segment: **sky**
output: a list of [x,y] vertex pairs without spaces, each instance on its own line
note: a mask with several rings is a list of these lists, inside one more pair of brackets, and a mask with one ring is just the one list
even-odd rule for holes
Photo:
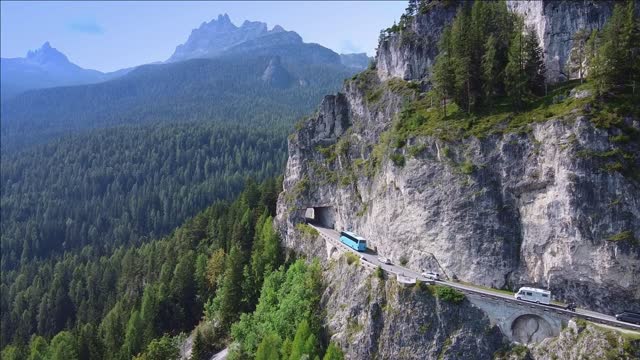
[[119,1],[108,2],[0,1],[0,57],[24,57],[29,50],[37,49],[47,41],[80,67],[109,71],[168,59],[178,44],[184,43],[193,29],[223,13],[227,13],[235,25],[239,26],[246,20],[266,22],[271,29],[276,24],[300,34],[305,42],[318,43],[340,53],[364,52],[374,56],[380,30],[391,26],[400,16],[406,7],[406,1],[279,1],[194,2],[144,1],[139,2]]

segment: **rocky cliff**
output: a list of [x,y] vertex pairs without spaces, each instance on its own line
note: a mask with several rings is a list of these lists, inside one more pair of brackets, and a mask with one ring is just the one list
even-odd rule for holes
[[[536,30],[544,53],[548,80],[554,82],[571,78],[576,78],[578,74],[570,74],[565,66],[574,43],[573,38],[577,31],[582,29],[588,32],[594,29],[601,29],[611,13],[615,1],[575,0],[528,0],[508,0],[507,5],[510,10],[523,16],[525,23]],[[380,43],[376,57],[379,77],[384,80],[394,77],[398,77],[407,80],[421,80],[429,77],[430,70],[437,53],[437,43],[444,27],[455,15],[457,6],[464,1],[434,1],[411,20],[404,29],[393,33]]]
[[432,287],[424,286],[405,288],[392,279],[381,279],[365,268],[355,263],[349,264],[343,256],[332,261],[326,277],[327,287],[322,302],[327,314],[327,329],[332,341],[340,345],[350,359],[459,359],[492,359],[494,353],[507,344],[499,329],[493,325],[482,311],[474,307],[466,300],[455,302],[438,297]]
[[519,120],[523,124],[510,129],[509,120],[489,125],[468,123],[464,126],[495,127],[481,136],[453,135],[446,129],[435,129],[432,134],[393,140],[390,134],[404,103],[422,95],[417,84],[383,76],[384,67],[379,53],[377,70],[368,70],[346,83],[342,93],[325,97],[317,113],[301,123],[289,140],[289,155],[279,207],[279,225],[288,247],[321,256],[323,250],[318,246],[302,249],[295,236],[295,224],[302,221],[306,208],[319,208],[337,229],[350,228],[368,239],[370,247],[396,261],[405,261],[414,269],[431,268],[479,285],[513,289],[525,284],[549,288],[557,299],[577,301],[580,306],[610,314],[623,309],[640,310],[640,230],[640,188],[638,175],[640,146],[635,135],[640,129],[639,119],[629,118],[614,126],[600,123],[591,110],[592,105],[578,93],[564,102],[568,109],[561,117],[544,111]]

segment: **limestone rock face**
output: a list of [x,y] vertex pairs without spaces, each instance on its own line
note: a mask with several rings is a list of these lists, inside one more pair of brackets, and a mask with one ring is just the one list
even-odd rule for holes
[[507,6],[513,11],[523,16],[527,25],[533,27],[536,31],[545,55],[545,63],[547,70],[547,79],[551,82],[566,80],[570,78],[575,78],[576,73],[569,76],[566,66],[573,43],[574,35],[580,30],[584,30],[590,33],[593,29],[601,29],[611,15],[615,1],[574,1],[566,0],[562,1],[544,0],[542,1],[507,1]]
[[[569,74],[566,64],[573,45],[574,34],[581,29],[589,32],[594,29],[601,29],[611,14],[615,1],[575,0],[508,0],[507,5],[510,10],[523,16],[526,24],[536,30],[544,53],[548,81],[553,82],[577,77],[577,74]],[[405,30],[393,34],[388,38],[380,42],[376,58],[379,77],[383,80],[396,77],[408,80],[419,80],[428,79],[437,51],[437,44],[444,28],[455,15],[459,1],[439,4],[435,2],[426,13],[416,15]],[[640,2],[637,1],[636,8],[640,8]]]
[[438,51],[437,45],[444,28],[455,17],[457,6],[435,6],[425,14],[416,16],[405,31],[392,34],[389,38],[380,42],[376,56],[376,61],[378,76],[383,80],[395,77],[407,80],[412,79],[421,79],[428,76]]
[[492,325],[484,313],[465,300],[459,304],[450,303],[439,299],[427,288],[404,288],[392,279],[382,280],[374,276],[370,270],[356,264],[348,265],[344,258],[339,258],[332,261],[325,273],[325,278],[328,284],[322,299],[322,304],[327,314],[326,323],[332,341],[338,344],[350,359],[493,359],[493,354],[505,345],[506,341],[496,326]]
[[[623,309],[640,310],[640,247],[636,239],[640,238],[640,187],[634,177],[607,169],[599,154],[611,151],[640,152],[635,142],[622,146],[609,140],[621,134],[621,130],[598,128],[584,115],[533,123],[527,133],[510,133],[445,142],[433,137],[412,138],[399,153],[406,159],[404,166],[398,166],[385,155],[373,174],[362,171],[361,162],[370,160],[373,149],[401,107],[401,100],[393,92],[385,91],[377,105],[371,105],[356,85],[351,81],[345,87],[345,93],[326,97],[317,113],[304,123],[289,139],[289,157],[285,173],[284,190],[279,199],[278,221],[286,246],[297,251],[301,245],[292,232],[295,224],[302,221],[307,208],[324,207],[332,211],[336,229],[352,229],[367,238],[369,246],[396,262],[405,258],[413,269],[437,268],[446,275],[481,285],[498,288],[530,285],[549,288],[556,299],[576,301],[579,306],[612,314]],[[627,126],[640,132],[640,122],[628,118]],[[322,246],[316,246],[317,251],[310,255],[323,255]]]

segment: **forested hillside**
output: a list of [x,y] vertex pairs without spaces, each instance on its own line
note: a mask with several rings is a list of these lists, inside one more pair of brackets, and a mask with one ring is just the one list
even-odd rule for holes
[[286,129],[210,123],[159,125],[140,127],[127,126],[93,132],[87,135],[65,137],[17,154],[9,154],[2,157],[1,187],[2,191],[2,270],[16,268],[21,263],[89,245],[98,253],[118,246],[138,243],[146,239],[164,235],[215,200],[232,198],[237,195],[248,177],[258,181],[275,176],[281,172],[285,160]]
[[[33,259],[15,270],[3,271],[0,297],[2,353],[2,359],[132,359],[168,359],[177,357],[179,344],[185,337],[181,332],[190,331],[202,319],[196,331],[192,359],[204,359],[233,340],[238,341],[243,355],[252,357],[267,350],[279,352],[281,341],[286,340],[281,354],[297,359],[303,354],[322,356],[326,347],[320,330],[319,303],[322,285],[318,266],[299,261],[288,268],[281,265],[284,259],[279,238],[272,225],[277,195],[281,186],[280,180],[269,179],[259,186],[250,180],[244,191],[234,202],[218,201],[173,232],[170,236],[138,246],[122,246],[111,252],[99,256],[90,245],[78,251],[67,252],[65,256],[46,259]],[[341,359],[340,351],[331,345],[325,359]],[[255,310],[255,315],[242,316],[242,321],[233,327],[233,337],[229,332],[241,314]],[[271,299],[274,293],[278,294],[278,302]]]
[[287,88],[277,88],[260,79],[273,56],[250,56],[242,55],[211,59],[196,59],[178,63],[143,66],[118,79],[98,84],[29,91],[3,103],[1,116],[2,148],[3,152],[21,149],[31,144],[43,142],[65,133],[124,124],[137,124],[167,122],[203,121],[225,123],[259,124],[272,126],[278,124],[291,124],[301,116],[308,113],[317,104],[324,94],[336,91],[345,79],[355,71],[336,64],[307,64],[289,56],[282,58],[282,64],[295,80]]

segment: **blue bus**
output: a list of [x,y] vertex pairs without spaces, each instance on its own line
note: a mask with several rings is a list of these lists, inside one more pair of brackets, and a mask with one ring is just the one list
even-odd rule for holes
[[366,250],[366,240],[363,238],[351,232],[345,231],[340,232],[340,241],[351,248],[357,251],[361,252]]

